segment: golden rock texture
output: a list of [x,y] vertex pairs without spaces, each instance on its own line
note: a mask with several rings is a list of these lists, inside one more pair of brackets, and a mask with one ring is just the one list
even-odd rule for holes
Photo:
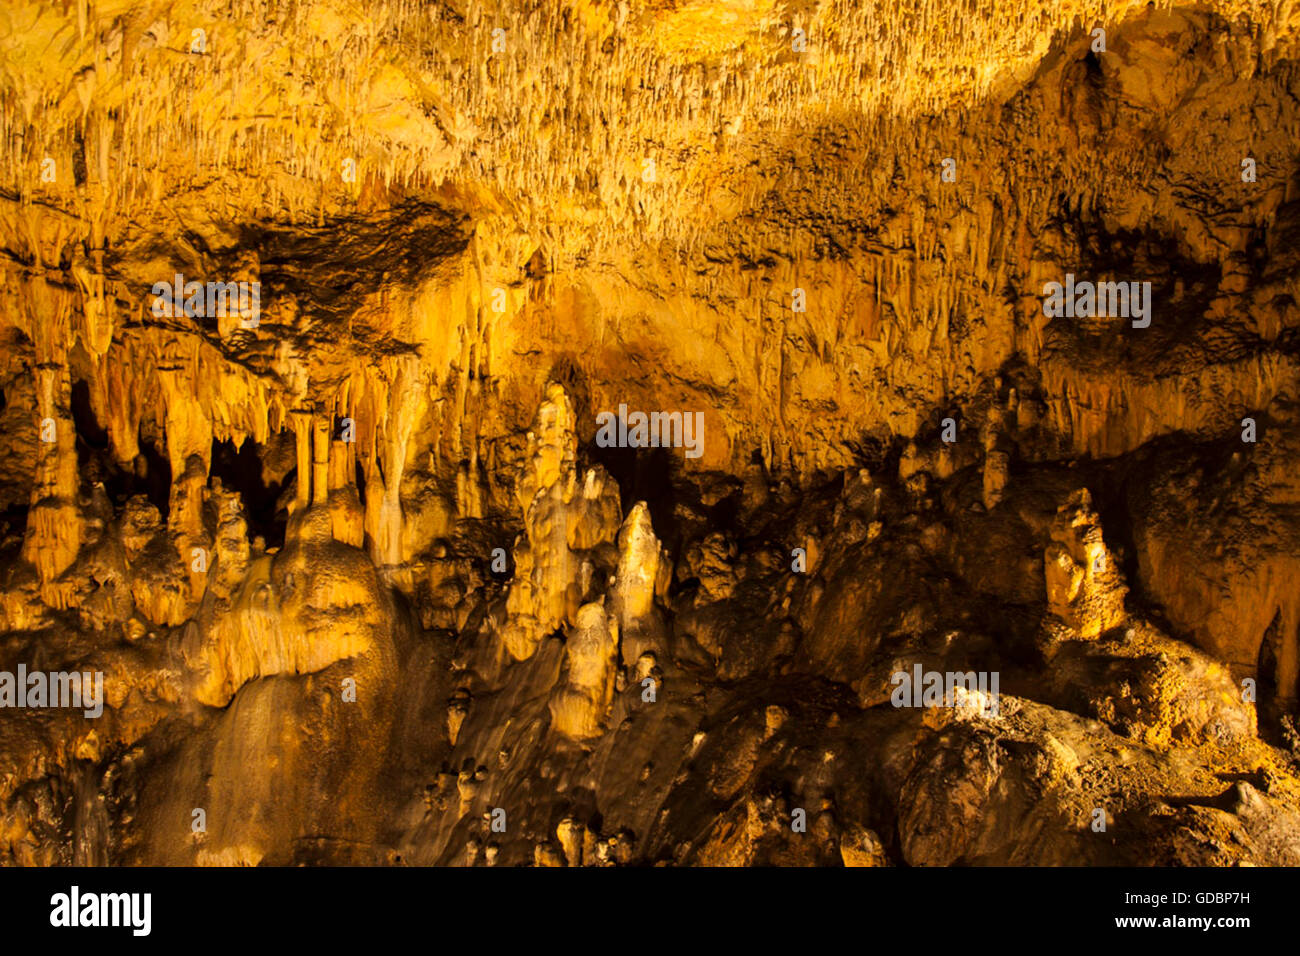
[[[433,864],[453,866],[1123,864],[1300,864],[1300,395],[1300,207],[1294,142],[1300,127],[1300,4],[1287,0],[1004,0],[983,4],[746,0],[470,0],[49,3],[10,0],[0,23],[0,671],[102,673],[103,713],[0,702],[0,864]],[[1150,282],[1151,317],[1047,315],[1045,286],[1066,279]],[[610,447],[597,417],[621,408],[697,422],[698,454],[683,440]],[[994,690],[961,685],[946,703],[895,704],[900,677],[998,677]],[[158,286],[257,283],[257,298],[162,309]]]

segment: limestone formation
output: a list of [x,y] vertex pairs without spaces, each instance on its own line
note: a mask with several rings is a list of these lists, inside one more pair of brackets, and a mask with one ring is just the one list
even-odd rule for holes
[[1095,638],[1125,621],[1124,601],[1127,590],[1115,555],[1106,545],[1097,514],[1093,511],[1090,493],[1085,489],[1077,492],[1059,509],[1051,530],[1051,538],[1044,555],[1047,584],[1048,611],[1071,631],[1086,639]]
[[[1296,865],[1300,860],[1300,294],[1295,134],[1300,117],[1300,4],[1286,0],[921,3],[516,0],[80,3],[7,0],[0,31],[0,864],[588,866]],[[20,672],[102,676],[102,700],[30,703],[5,696]]]
[[600,734],[613,698],[615,671],[618,659],[618,626],[616,618],[608,615],[601,604],[593,603],[581,607],[565,644],[565,672],[550,702],[553,727],[561,733],[578,739],[594,737]]
[[584,553],[612,541],[617,527],[619,511],[617,490],[599,466],[588,469],[580,481],[575,459],[576,437],[572,405],[562,387],[552,384],[538,414],[535,431],[529,433],[525,466],[516,483],[516,500],[523,510],[524,534],[514,550],[515,575],[507,603],[507,618],[501,633],[506,648],[517,660],[530,657],[543,637],[563,624],[576,622],[578,605],[585,597],[581,582]]

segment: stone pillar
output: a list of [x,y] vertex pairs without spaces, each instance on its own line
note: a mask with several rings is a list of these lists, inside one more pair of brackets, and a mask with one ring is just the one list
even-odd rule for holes
[[311,416],[309,412],[295,411],[289,416],[296,440],[297,478],[295,493],[294,511],[298,512],[306,508],[310,502],[312,474],[311,431]]
[[330,421],[328,417],[315,417],[311,423],[312,448],[311,489],[311,503],[316,506],[325,504],[329,496]]

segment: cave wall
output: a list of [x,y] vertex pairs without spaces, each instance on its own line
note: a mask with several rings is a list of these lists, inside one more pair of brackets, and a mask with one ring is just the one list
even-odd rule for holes
[[[158,778],[178,780],[176,804],[148,795],[120,852],[132,859],[229,863],[338,858],[343,846],[399,847],[425,863],[458,860],[483,801],[547,778],[610,800],[647,853],[670,853],[696,821],[661,748],[700,713],[675,701],[636,734],[652,797],[604,740],[656,668],[704,667],[687,684],[794,673],[821,682],[808,721],[875,702],[886,662],[933,630],[960,626],[1003,648],[1024,639],[921,608],[946,601],[945,573],[975,609],[1000,600],[1035,623],[1044,613],[1090,639],[1126,626],[1125,600],[1196,655],[1177,679],[1215,688],[1266,676],[1272,721],[1300,700],[1300,623],[1293,468],[1296,428],[1296,8],[1292,2],[899,4],[883,3],[340,3],[12,4],[0,32],[0,358],[5,654],[95,659],[122,676],[107,724],[15,750],[5,799],[79,752],[101,769],[143,746]],[[595,415],[620,406],[702,413],[705,439],[699,459],[671,454],[645,509],[646,462],[600,465]],[[281,762],[301,779],[359,735],[400,755],[341,774],[352,804],[315,778],[287,795],[224,784],[207,799],[223,823],[207,842],[186,839],[187,802],[207,777]],[[1152,323],[1047,317],[1043,286],[1066,275],[1151,281]],[[158,315],[152,287],[175,277],[261,284],[259,317]],[[1098,542],[1076,542],[1052,523],[1085,484],[1106,511],[1106,540],[1128,583],[1082,581]],[[870,827],[930,826],[929,786],[899,772],[891,799],[856,797]],[[345,677],[374,688],[399,673],[422,690],[357,714],[316,712]],[[903,836],[885,851],[921,859],[1022,859],[995,836],[960,851]],[[1161,717],[1073,703],[1165,746],[1178,723],[1160,683]],[[781,803],[713,779],[714,799],[742,800],[720,826],[752,830]],[[586,742],[600,771],[545,763],[548,734]],[[446,761],[431,804],[463,811],[439,821],[397,794]],[[510,721],[527,728],[497,782],[455,762],[503,751]],[[811,540],[814,574],[807,586],[767,577]],[[719,752],[755,755],[778,735],[763,719]],[[457,722],[444,750],[415,744],[428,720]],[[195,726],[183,743],[157,737],[160,720],[178,712]],[[686,860],[779,858],[728,843]],[[782,507],[799,534],[754,547]],[[305,724],[327,728],[307,746],[266,743]],[[1025,696],[1067,706],[1057,677]],[[231,821],[248,800],[266,809],[252,830]],[[486,569],[495,548],[508,553],[513,577]],[[258,478],[222,481],[232,455]],[[313,828],[342,842],[304,844]]]

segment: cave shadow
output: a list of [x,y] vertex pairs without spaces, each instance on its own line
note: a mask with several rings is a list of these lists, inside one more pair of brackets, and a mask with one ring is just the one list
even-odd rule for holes
[[261,536],[268,549],[283,547],[288,516],[278,508],[278,500],[283,489],[296,474],[296,469],[289,472],[283,482],[265,483],[263,475],[262,459],[263,449],[256,442],[246,439],[238,449],[230,440],[213,440],[210,475],[220,479],[225,488],[236,491],[241,497],[250,538]]
[[138,440],[138,452],[133,467],[123,467],[112,453],[109,433],[99,422],[92,408],[88,383],[84,379],[73,383],[71,391],[71,409],[74,426],[79,481],[84,484],[101,481],[116,512],[133,496],[143,494],[158,510],[163,521],[168,519],[171,485],[171,469],[168,457],[151,442],[142,438]]

